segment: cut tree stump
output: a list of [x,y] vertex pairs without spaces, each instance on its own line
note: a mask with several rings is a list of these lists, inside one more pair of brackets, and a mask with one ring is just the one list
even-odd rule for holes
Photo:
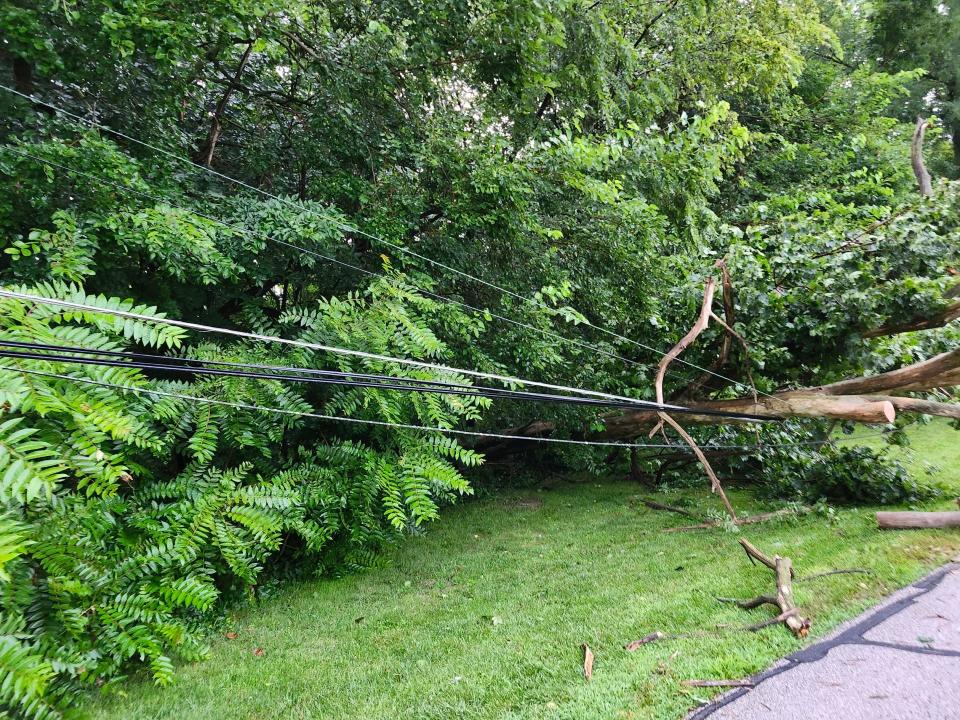
[[960,527],[960,511],[930,512],[908,511],[881,511],[876,513],[878,526],[883,529],[945,528]]

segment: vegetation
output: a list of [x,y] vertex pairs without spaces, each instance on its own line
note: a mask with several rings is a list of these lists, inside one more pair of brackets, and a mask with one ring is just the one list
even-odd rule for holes
[[[144,719],[190,718],[235,720],[284,714],[307,718],[401,717],[422,718],[677,718],[712,691],[681,687],[681,681],[694,678],[734,678],[760,671],[801,644],[782,628],[667,641],[626,653],[622,645],[656,630],[681,633],[722,625],[738,626],[768,617],[770,610],[748,613],[715,601],[714,597],[765,591],[770,578],[748,563],[737,542],[740,535],[771,551],[785,549],[796,559],[798,577],[838,568],[865,567],[874,574],[840,575],[795,584],[798,603],[813,616],[814,638],[960,551],[957,531],[877,533],[871,507],[826,509],[794,519],[754,525],[741,533],[663,533],[661,529],[686,522],[682,516],[649,510],[639,503],[637,485],[583,476],[580,482],[554,480],[547,488],[512,491],[450,510],[432,531],[399,547],[392,567],[332,581],[297,585],[264,602],[230,613],[213,643],[211,661],[182,668],[172,689],[158,689],[143,681],[128,685],[127,694],[101,700],[92,710],[95,720],[119,720],[134,706]],[[934,477],[954,497],[960,490],[958,447],[946,422],[911,431],[914,451],[896,451],[916,472],[925,474],[924,456],[934,459],[941,468]],[[661,500],[696,510],[707,509],[702,492],[672,492]],[[583,682],[579,645],[586,641],[597,655],[592,682]],[[737,491],[737,506],[758,511],[768,507]],[[953,507],[945,500],[923,507]]]
[[[713,457],[720,476],[757,484],[783,499],[903,503],[930,494],[877,450],[832,449],[833,424],[896,416],[895,443],[920,412],[960,419],[952,389],[959,381],[957,274],[960,263],[960,182],[947,134],[956,145],[955,78],[944,74],[958,21],[950,3],[879,4],[873,13],[829,0],[627,0],[317,1],[275,0],[37,2],[1,0],[0,284],[4,290],[80,302],[94,311],[0,297],[0,343],[27,342],[228,363],[257,363],[468,384],[468,378],[437,364],[646,398],[655,397],[656,364],[693,323],[709,277],[719,280],[723,313],[670,368],[664,393],[673,403],[745,409],[782,421],[758,431],[689,419],[697,443],[751,446]],[[17,719],[65,717],[85,689],[115,686],[143,664],[158,684],[171,681],[174,660],[203,656],[202,629],[232,604],[294,577],[339,574],[381,563],[395,540],[419,534],[445,503],[501,481],[488,465],[538,473],[551,469],[626,472],[676,485],[703,483],[696,463],[673,463],[653,448],[618,454],[602,448],[470,443],[419,428],[525,432],[534,425],[558,438],[645,439],[658,419],[652,412],[612,414],[476,396],[192,375],[12,356],[6,344],[0,360],[0,712]],[[938,182],[929,198],[917,195],[909,151],[916,109],[943,117],[923,145]],[[297,347],[189,332],[176,319],[303,341]],[[429,363],[422,367],[310,349],[310,343]],[[939,39],[927,52],[905,56],[906,36]],[[906,22],[910,33],[893,37],[890,18]]]

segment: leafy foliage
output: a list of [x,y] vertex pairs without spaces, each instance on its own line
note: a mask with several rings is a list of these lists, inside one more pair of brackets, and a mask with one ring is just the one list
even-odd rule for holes
[[[314,351],[191,337],[162,320],[170,317],[649,398],[655,362],[688,328],[715,260],[725,256],[734,277],[736,326],[752,349],[734,349],[722,373],[697,391],[714,399],[742,395],[748,364],[761,392],[897,367],[955,345],[956,327],[864,340],[867,331],[943,310],[956,300],[960,185],[942,178],[932,199],[916,199],[908,155],[913,113],[936,81],[935,111],[953,117],[942,76],[957,21],[948,4],[880,2],[868,12],[831,0],[512,1],[339,3],[286,0],[35,2],[1,2],[3,83],[53,102],[67,113],[0,91],[0,282],[4,287],[152,316],[156,322],[0,300],[0,339],[245,363],[276,364],[465,382],[458,374]],[[167,683],[174,658],[202,655],[199,628],[221,600],[296,572],[338,573],[376,563],[379,549],[437,517],[440,505],[470,492],[482,455],[452,439],[405,428],[304,418],[303,413],[435,428],[521,427],[549,410],[519,402],[243,379],[147,375],[129,368],[4,359],[0,366],[0,690],[17,716],[57,716],[78,687],[114,682],[140,661]],[[869,499],[904,500],[916,491],[879,457],[831,450],[731,459],[726,468],[762,482],[782,475],[781,494],[853,497],[853,471],[876,462]],[[530,463],[605,468],[600,452],[566,450],[525,454]],[[721,330],[712,326],[683,357],[704,368],[716,362]],[[559,432],[598,423],[594,411],[550,408]],[[771,443],[823,436],[824,427],[810,422],[766,433]],[[696,369],[674,363],[666,393],[683,398]],[[932,169],[949,176],[942,134],[928,133]],[[757,438],[732,431],[702,430],[698,437],[748,444]]]

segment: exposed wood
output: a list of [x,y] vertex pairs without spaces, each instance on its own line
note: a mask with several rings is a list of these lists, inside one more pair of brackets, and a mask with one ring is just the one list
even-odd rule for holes
[[892,529],[937,528],[947,528],[960,527],[960,511],[930,512],[908,511],[883,511],[875,513],[879,528]]
[[[658,403],[664,404],[663,382],[667,369],[674,360],[707,329],[711,315],[711,310],[716,287],[716,280],[712,276],[706,281],[699,315],[696,321],[687,333],[663,356],[658,364],[655,379],[655,388]],[[718,261],[718,267],[723,261]]]
[[956,419],[960,419],[960,404],[934,401],[919,398],[890,396],[883,397],[879,396],[872,396],[876,399],[882,399],[890,401],[897,411],[918,413]]
[[[706,282],[699,316],[689,331],[663,356],[658,364],[655,380],[656,401],[661,405],[665,403],[663,384],[667,368],[676,358],[705,331],[713,314],[712,307],[716,286],[716,279],[711,275]],[[711,491],[719,496],[728,514],[733,520],[737,520],[737,515],[708,459],[695,441],[669,413],[657,412],[659,420],[650,434],[652,435],[666,423],[675,430],[693,451],[711,482]],[[716,263],[717,268],[725,268],[725,263],[721,260]]]
[[770,557],[743,537],[738,541],[750,560],[758,562],[774,572],[776,596],[761,595],[751,599],[742,600],[731,598],[716,598],[722,602],[733,602],[743,609],[751,609],[771,604],[781,611],[776,618],[761,622],[751,628],[758,629],[774,623],[783,622],[797,637],[806,637],[810,627],[810,620],[802,615],[794,600],[792,585],[795,576],[790,558],[778,556]]
[[739,543],[746,553],[751,562],[756,561],[775,571],[776,567],[774,560],[765,554],[744,538],[740,538]]
[[[781,392],[755,399],[748,397],[726,400],[688,402],[689,407],[749,413],[771,418],[810,417],[870,423],[887,423],[898,411],[931,414],[955,418],[957,405],[901,396],[905,392],[921,392],[960,385],[960,348],[917,363],[884,373],[839,381],[831,384]],[[643,410],[610,414],[604,418],[605,428],[602,432],[585,434],[589,439],[610,440],[634,438],[661,421],[656,411]],[[505,433],[518,435],[518,441],[487,442],[486,446],[498,444],[505,455],[526,449],[521,438],[526,435],[538,437],[550,434],[556,428],[552,422],[536,421],[521,428],[508,429]],[[684,414],[681,419],[684,424],[735,424],[736,420],[706,415]],[[484,444],[478,442],[477,449],[485,452]]]
[[723,680],[685,680],[680,684],[690,687],[702,687],[706,688],[713,687],[753,687],[755,684],[747,680],[721,679]]
[[625,649],[630,652],[635,651],[644,645],[657,641],[666,637],[664,633],[656,631],[641,638],[630,642],[625,645]]
[[687,433],[683,427],[672,418],[668,413],[657,413],[661,419],[672,427],[687,443],[697,457],[711,481],[711,491],[719,495],[729,516],[735,521],[737,520],[737,515],[732,505],[727,497],[717,476],[705,455],[691,436]]
[[911,161],[914,173],[917,179],[919,191],[921,196],[926,197],[932,195],[932,186],[931,177],[925,166],[923,155],[923,143],[925,132],[929,124],[923,117],[918,116],[916,122],[915,129],[911,145]]
[[[793,597],[792,584],[793,570],[790,558],[774,556],[777,593],[777,603],[783,614],[797,610]],[[784,622],[797,637],[804,637],[809,633],[810,620],[799,615],[799,612],[793,612],[784,618]]]

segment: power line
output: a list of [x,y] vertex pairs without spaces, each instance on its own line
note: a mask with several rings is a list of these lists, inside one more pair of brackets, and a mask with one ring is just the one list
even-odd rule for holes
[[[139,394],[144,394],[229,407],[239,409],[316,419],[378,426],[455,435],[555,444],[625,448],[671,449],[689,452],[689,446],[672,443],[630,443],[538,437],[470,431],[391,422],[305,412],[252,404],[227,401],[153,389],[133,387],[86,378],[21,368],[0,367],[0,371],[14,372],[109,388]],[[748,451],[807,445],[817,445],[875,437],[883,434],[877,433],[854,438],[838,438],[826,440],[793,443],[742,445],[701,445],[702,450],[739,450]]]
[[[198,165],[190,160],[170,151],[147,142],[143,141],[38,98],[18,91],[0,83],[0,88],[29,101],[51,109],[92,127],[100,129],[169,157],[174,160],[209,173],[226,181],[295,208],[296,204],[287,199],[273,194],[208,167]],[[351,232],[396,249],[454,273],[541,308],[550,309],[546,305],[495,284],[434,260],[400,245],[378,237],[352,226],[342,223],[339,219],[321,211],[312,211],[319,215],[338,224],[338,228],[345,232]],[[663,351],[592,323],[588,321],[588,325],[603,333],[647,350],[663,355]],[[678,357],[676,361],[743,388],[754,389],[746,384]]]
[[[9,146],[2,146],[0,150],[12,153],[106,185],[127,193],[151,200],[199,217],[251,238],[260,238],[370,276],[390,279],[384,273],[373,271],[299,245],[282,240],[263,233],[257,233],[238,225],[232,224],[190,208],[175,204],[166,198],[125,186],[97,175],[73,168],[23,151]],[[530,330],[562,342],[578,346],[644,369],[650,369],[651,365],[622,356],[595,345],[572,338],[568,338],[553,331],[537,327],[521,321],[501,315],[488,309],[482,309],[461,301],[437,294],[418,285],[414,284],[419,292],[431,298],[463,308],[467,310],[492,317],[500,321]],[[668,373],[679,377],[675,372]],[[200,227],[193,223],[194,227]]]
[[631,444],[615,442],[587,441],[559,438],[538,438],[504,434],[479,432],[364,419],[304,412],[266,406],[226,401],[152,389],[132,387],[90,379],[20,368],[15,369],[0,366],[0,370],[23,373],[127,391],[236,408],[246,410],[259,411],[315,419],[337,421],[420,431],[444,433],[467,436],[562,444],[649,448],[666,448],[683,449],[687,446],[675,444]]
[[[186,374],[195,374],[366,388],[514,400],[536,401],[627,409],[636,409],[634,404],[565,395],[559,395],[448,383],[436,383],[402,377],[379,375],[368,375],[364,378],[357,378],[352,372],[318,371],[307,376],[282,372],[282,368],[261,365],[255,366],[238,363],[210,363],[231,367],[227,369],[206,366],[206,361],[176,358],[177,361],[199,363],[200,367],[171,363],[168,358],[137,353],[99,350],[16,341],[0,340],[0,357],[116,367],[123,367]],[[672,412],[764,421],[760,416],[692,408]],[[260,368],[256,373],[237,368]],[[76,356],[76,354],[94,355],[94,358]],[[18,348],[18,350],[4,350],[3,346]],[[21,350],[40,351],[26,353]],[[61,353],[75,353],[67,356]],[[295,373],[300,369],[291,368]]]
[[[405,358],[398,358],[374,353],[291,339],[153,316],[112,308],[106,308],[54,298],[47,298],[8,290],[0,289],[0,296],[18,300],[74,309],[94,313],[100,313],[148,322],[168,325],[201,332],[211,332],[265,342],[271,342],[366,359],[412,366],[459,374],[511,384],[528,385],[541,388],[622,402],[638,408],[684,412],[689,409],[684,406],[669,404],[658,405],[654,402],[612,394],[479,371],[453,367]],[[765,422],[771,419],[757,416],[745,416],[741,418]]]

